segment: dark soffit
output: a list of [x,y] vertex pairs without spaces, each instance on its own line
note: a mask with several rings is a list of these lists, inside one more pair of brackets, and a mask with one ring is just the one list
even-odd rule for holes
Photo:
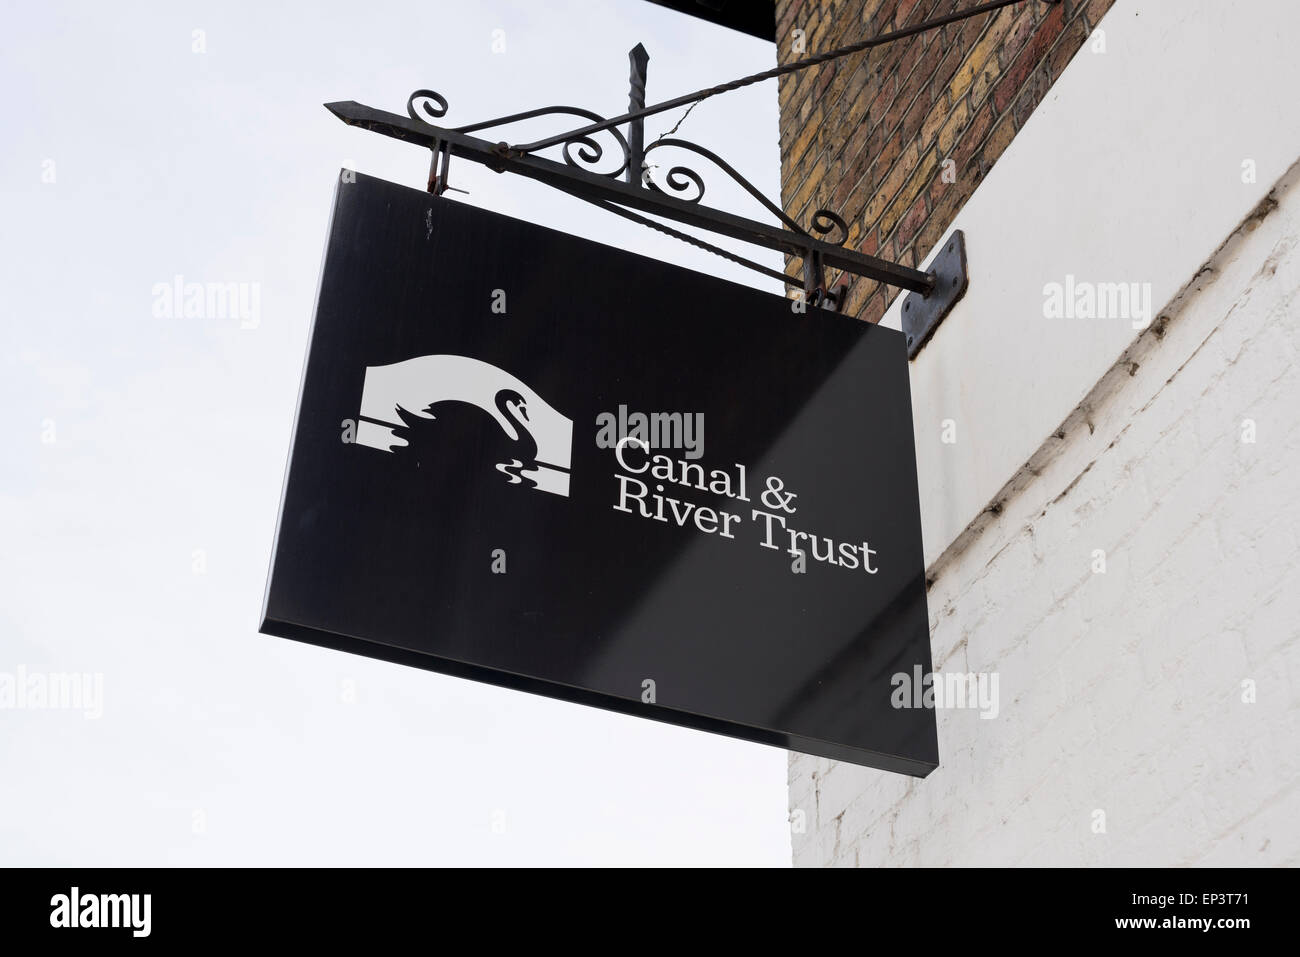
[[770,42],[775,42],[775,4],[770,0],[649,0],[657,5],[706,20]]

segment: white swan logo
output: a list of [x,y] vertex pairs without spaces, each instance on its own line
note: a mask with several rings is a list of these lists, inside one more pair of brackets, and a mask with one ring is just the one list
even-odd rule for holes
[[[430,355],[366,369],[355,443],[391,453],[405,450],[414,455],[455,455],[471,448],[488,456],[494,468],[513,484],[523,484],[554,494],[568,497],[573,424],[516,377],[488,363],[458,355]],[[488,429],[485,436],[481,413],[459,411],[471,406],[489,414],[500,431]]]

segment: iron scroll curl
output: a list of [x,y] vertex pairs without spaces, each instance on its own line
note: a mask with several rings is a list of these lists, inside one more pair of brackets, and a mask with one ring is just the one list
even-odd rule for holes
[[[662,138],[646,147],[644,154],[647,158],[654,150],[666,148],[678,148],[702,156],[721,170],[788,228],[797,234],[807,236],[811,234],[773,202],[733,167],[714,152],[693,142],[677,138]],[[697,190],[694,195],[676,197],[692,203],[700,203],[705,191],[703,176],[687,166],[675,165],[670,167],[664,181],[667,191],[647,179],[646,187],[664,192],[683,193],[693,184]],[[848,228],[843,218],[829,209],[818,208],[811,215],[811,230],[826,242],[842,246],[848,237]],[[838,230],[838,237],[828,238],[827,234]]]
[[[619,166],[611,171],[603,171],[593,168],[604,159],[606,147],[592,136],[577,134],[559,144],[564,161],[567,165],[610,178],[617,178],[627,170],[631,161],[630,148],[622,132],[614,127],[599,132],[608,133],[621,159]],[[569,115],[603,123],[605,118],[595,112],[579,107],[558,105],[539,108],[458,127],[452,128],[453,132],[466,134],[545,116]],[[423,89],[412,92],[407,103],[407,113],[412,119],[432,125],[434,121],[445,116],[449,108],[447,99],[431,89]]]

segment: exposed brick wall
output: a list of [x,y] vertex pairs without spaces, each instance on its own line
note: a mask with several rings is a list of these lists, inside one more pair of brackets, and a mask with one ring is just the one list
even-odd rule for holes
[[[847,247],[915,267],[943,237],[960,209],[1115,0],[1065,0],[1057,4],[1028,1],[781,78],[779,89],[783,208],[806,227],[816,209],[824,207],[839,213],[850,227]],[[785,63],[973,6],[972,0],[777,0],[777,57]],[[849,277],[853,283],[843,311],[871,322],[879,321],[897,291],[865,279]],[[794,30],[803,30],[806,51],[794,52]],[[801,260],[789,261],[787,274],[801,278]],[[943,181],[947,159],[955,182]]]

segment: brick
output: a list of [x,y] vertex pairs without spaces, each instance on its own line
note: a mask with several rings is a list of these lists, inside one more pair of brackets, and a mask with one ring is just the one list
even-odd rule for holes
[[846,297],[841,311],[848,316],[861,318],[864,306],[870,294],[874,291],[871,287],[875,284],[870,284],[863,280],[855,278]]
[[1038,13],[1033,4],[1024,4],[999,48],[998,53],[998,59],[1004,71],[1014,61],[1015,57],[1022,49],[1033,32],[1038,20]]
[[829,86],[836,76],[838,65],[835,60],[816,69],[816,75],[813,95],[820,99],[825,99]]
[[992,106],[987,102],[977,111],[969,126],[959,134],[955,147],[951,155],[959,171],[966,165],[979,147],[992,126],[994,116]]
[[991,169],[992,165],[1014,138],[1016,127],[1012,116],[1008,115],[998,122],[985,141],[979,153],[972,165],[976,168],[981,179]]
[[960,132],[964,129],[969,118],[969,106],[967,100],[961,99],[951,110],[937,134],[937,144],[940,153],[945,156],[949,154]]
[[896,231],[897,241],[901,247],[907,248],[925,220],[928,214],[927,197],[924,190],[916,199],[911,207],[899,222]]
[[[949,88],[951,97],[956,100],[977,86],[986,92],[1000,71],[996,54],[1004,38],[1014,21],[1014,13],[1008,9],[1002,9],[992,20],[957,72]],[[981,93],[976,102],[983,98]]]
[[916,162],[916,147],[908,143],[903,149],[899,157],[877,189],[872,199],[867,205],[864,215],[868,223],[876,223],[915,168]]
[[1025,81],[1060,35],[1064,27],[1064,4],[1053,4],[1047,15],[1034,31],[1029,41],[1005,71],[1003,76],[993,89],[993,108],[999,113],[1003,112],[1015,98]]
[[869,255],[875,255],[879,247],[879,234],[878,229],[872,229],[860,242],[857,247],[860,252]]
[[870,75],[864,64],[855,65],[845,60],[845,65],[839,72],[827,95],[833,114],[847,116],[849,111],[855,103],[859,102]]
[[918,9],[921,0],[900,0],[896,5],[893,20],[895,27],[901,27],[915,22],[919,22],[923,19],[924,9]]
[[811,201],[817,193],[822,181],[821,176],[809,176],[800,187],[786,207],[788,214],[798,221],[809,207]]
[[1012,107],[1012,112],[1017,129],[1023,125],[1046,94],[1050,88],[1051,82],[1045,62],[1028,79]]
[[[941,92],[939,99],[931,103],[928,111],[921,125],[918,141],[920,148],[924,149],[935,141],[940,131],[951,119],[954,111],[950,105],[945,92]],[[956,109],[964,111],[965,107],[963,100]]]
[[1069,24],[1050,52],[1048,58],[1048,74],[1052,83],[1060,77],[1068,63],[1072,60],[1086,40],[1088,31],[1082,17],[1078,17]]
[[[933,83],[936,89],[948,89],[956,72],[964,59],[964,52],[957,47],[940,47],[947,50],[934,72]],[[948,97],[952,101],[950,93]]]
[[932,149],[921,158],[912,174],[900,189],[897,196],[880,218],[880,228],[882,235],[888,236],[917,196],[924,198],[924,193],[929,184],[929,178],[936,169],[938,161],[936,152]]
[[968,173],[968,181],[948,184],[943,182],[940,176],[936,176],[932,182],[928,197],[931,212],[917,233],[914,245],[923,257],[943,239],[957,213],[973,191],[975,177]]
[[[934,70],[941,58],[941,48],[932,44],[911,67],[885,120],[887,129],[891,129],[900,122],[905,112],[912,108],[916,100],[929,86]],[[929,97],[925,100],[928,108]]]
[[1115,0],[1090,0],[1082,6],[1083,15],[1090,31],[1096,28],[1113,4]]
[[883,287],[879,287],[875,293],[859,312],[854,314],[863,321],[871,323],[878,323],[883,316],[887,308],[887,299]]
[[900,127],[900,131],[905,140],[916,142],[920,150],[925,150],[930,144],[931,140],[920,137],[923,125],[931,106],[929,96],[925,93],[921,93],[914,101],[912,105],[904,116]]
[[819,131],[818,127],[812,124],[808,124],[803,127],[802,131],[791,144],[787,152],[790,162],[795,165],[802,160],[804,153],[815,141]]

